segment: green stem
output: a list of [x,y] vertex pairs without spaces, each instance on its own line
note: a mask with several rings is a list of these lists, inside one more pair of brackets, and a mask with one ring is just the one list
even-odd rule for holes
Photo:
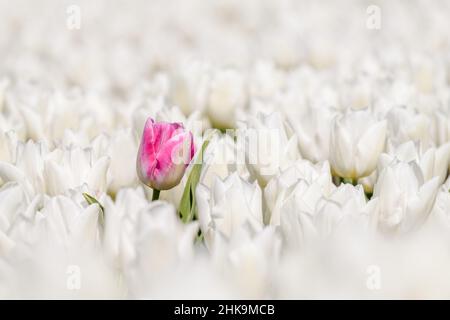
[[357,183],[357,179],[351,178],[342,178],[342,182],[351,184],[355,186]]
[[153,189],[152,200],[153,201],[155,201],[159,199],[160,194],[160,190],[156,189]]

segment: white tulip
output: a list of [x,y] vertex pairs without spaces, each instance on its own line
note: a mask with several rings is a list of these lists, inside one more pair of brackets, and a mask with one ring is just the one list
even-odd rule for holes
[[251,73],[250,78],[250,86],[249,90],[252,97],[260,98],[264,99],[269,98],[278,92],[283,86],[285,82],[285,74],[281,70],[277,69],[275,65],[271,62],[267,61],[257,61]]
[[328,197],[336,188],[332,181],[329,164],[327,162],[315,165],[303,160],[298,162],[284,171],[278,176],[270,181],[266,188],[264,193],[267,207],[266,218],[271,225],[278,226],[285,240],[288,247],[293,246],[301,246],[305,243],[315,238],[317,234],[317,230],[314,224],[314,217],[317,205],[323,197]]
[[134,299],[164,299],[171,300],[175,299],[188,300],[223,299],[227,300],[244,297],[239,287],[215,268],[208,257],[199,255],[191,260],[187,260],[177,261],[176,265],[166,270],[159,270],[157,274],[150,276],[144,265],[141,271],[143,275],[137,274],[136,278],[129,287],[127,298]]
[[30,141],[25,144],[21,143],[17,144],[17,152],[14,164],[4,162],[0,162],[0,177],[5,182],[14,181],[20,183],[23,187],[30,199],[37,194],[59,195],[64,193],[70,189],[80,188],[86,184],[91,192],[95,194],[99,194],[106,191],[106,175],[109,164],[109,158],[103,157],[97,160],[93,158],[91,150],[72,147],[67,149],[56,149],[50,152],[45,144]]
[[267,227],[255,234],[250,230],[244,227],[239,227],[231,238],[226,239],[222,237],[217,237],[214,245],[210,248],[214,264],[225,277],[239,289],[240,297],[250,299],[273,298],[273,294],[270,289],[273,272],[276,268],[280,258],[281,240],[273,227]]
[[246,160],[250,173],[256,177],[261,186],[265,186],[271,178],[275,176],[284,169],[291,165],[301,157],[298,149],[297,138],[287,127],[280,113],[274,113],[267,115],[260,113],[255,117],[249,117],[248,120],[238,132],[238,142],[245,150],[246,156]]
[[[373,194],[373,189],[376,182],[378,178],[378,171],[376,170],[374,171],[373,171],[371,175],[361,178],[357,180],[357,184],[361,184],[363,186],[365,194]],[[381,157],[383,154],[380,156]]]
[[438,227],[445,229],[445,232],[448,232],[450,225],[450,186],[448,187],[443,186],[441,190],[437,193],[435,204],[432,211],[430,218],[435,222]]
[[449,109],[445,110],[445,108],[442,108],[434,113],[433,115],[434,123],[433,127],[436,128],[436,133],[435,131],[436,139],[435,137],[436,144],[440,146],[449,142],[450,142],[450,111]]
[[85,150],[78,148],[70,148],[65,150],[56,149],[50,153],[44,161],[43,177],[46,188],[46,192],[50,195],[57,195],[69,189],[81,188],[85,183],[93,195],[101,194],[107,190],[107,174],[110,162],[109,157],[102,157],[98,159],[94,159],[92,155],[92,150],[89,149]]
[[201,230],[208,245],[212,245],[217,234],[220,234],[226,237],[231,237],[234,231],[241,226],[246,225],[256,230],[260,230],[263,224],[262,201],[262,195],[261,190],[257,183],[252,184],[239,177],[237,173],[233,173],[224,180],[217,178],[210,189],[200,183],[197,187],[196,194],[196,199],[198,207],[198,216]]
[[375,184],[373,197],[378,199],[378,206],[375,219],[374,220],[377,227],[383,231],[389,231],[406,232],[418,228],[427,219],[434,204],[439,185],[439,177],[435,177],[428,181],[425,181],[421,170],[415,162],[409,163],[397,162],[385,167],[380,173],[377,183]]
[[191,61],[181,64],[178,74],[178,76],[175,80],[175,86],[173,95],[176,103],[182,110],[185,115],[188,115],[196,110],[204,111],[207,104],[210,80],[211,79],[210,72],[210,68],[208,64],[201,61]]
[[225,69],[216,72],[212,79],[207,107],[207,113],[210,120],[214,127],[222,129],[233,128],[236,126],[236,118],[235,114],[237,109],[243,109],[247,99],[246,94],[245,79],[238,71],[231,69]]
[[414,162],[420,167],[424,180],[428,181],[435,177],[439,177],[439,184],[443,183],[447,175],[450,159],[450,143],[445,144],[437,148],[429,148],[425,150],[421,150],[421,146],[417,142],[416,144],[410,141],[400,145],[392,151],[387,154],[383,153],[380,158],[378,169],[380,171],[391,163],[397,160],[407,163]]
[[367,108],[368,106],[372,105],[373,93],[373,84],[368,81],[364,78],[360,78],[352,84],[348,84],[340,85],[340,99],[341,105],[348,106],[352,109],[355,110]]
[[[17,146],[17,137],[15,133],[14,132],[10,132],[4,133],[0,131],[0,162],[11,163],[15,159],[15,155]],[[4,182],[2,179],[0,173],[0,187]]]
[[248,179],[250,175],[245,163],[245,155],[244,151],[240,146],[236,144],[232,137],[228,135],[214,135],[210,141],[203,155],[202,162],[202,168],[200,182],[210,188],[217,176],[223,180],[234,172],[238,173],[241,178]]
[[91,142],[91,140],[89,136],[86,132],[82,131],[78,131],[70,129],[66,129],[60,142],[56,146],[56,147],[63,148],[69,148],[78,147],[86,149],[86,148],[93,147],[94,143],[95,140],[99,137],[103,136],[105,135],[101,135],[97,137]]
[[280,225],[282,216],[290,210],[299,214],[302,212],[312,215],[320,198],[329,196],[336,187],[332,182],[329,163],[327,162],[320,164],[314,165],[307,161],[301,160],[286,169],[275,178],[272,179],[265,188],[264,193],[267,210],[265,217],[267,221],[272,225]]
[[8,255],[9,261],[14,268],[8,278],[9,298],[90,298],[119,298],[122,292],[118,285],[114,270],[102,259],[98,223],[98,218],[101,212],[100,208],[97,204],[88,206],[84,203],[80,203],[66,196],[59,196],[52,198],[45,197],[38,197],[30,203],[25,213],[26,219],[16,219],[10,234],[16,240],[16,244]]
[[298,141],[301,154],[308,160],[315,162],[328,160],[329,156],[330,138],[330,127],[328,124],[332,124],[332,120],[335,115],[335,111],[327,107],[321,107],[320,109],[309,107],[297,118],[287,118],[291,126],[295,131],[298,137]]
[[17,146],[15,160],[13,164],[5,162],[0,162],[0,178],[5,182],[16,182],[20,183],[29,198],[31,198],[35,195],[41,193],[45,193],[45,180],[43,175],[44,165],[44,160],[48,155],[48,149],[44,143],[34,143],[30,141],[25,144],[23,143],[18,143]]
[[0,190],[0,256],[6,256],[8,252],[12,250],[15,246],[16,241],[23,241],[23,234],[18,234],[14,230],[17,226],[22,218],[21,212],[25,210],[26,206],[24,193],[21,187],[18,183],[10,183],[3,186]]
[[369,175],[375,170],[379,156],[384,149],[386,137],[386,121],[377,121],[367,109],[363,111],[357,111],[349,112],[336,118],[332,126],[330,141],[330,163],[334,173],[343,178],[355,179]]
[[198,227],[196,223],[185,225],[179,220],[174,206],[162,201],[151,203],[142,214],[138,215],[135,243],[137,250],[137,258],[139,262],[145,265],[157,275],[157,271],[163,269],[167,266],[172,265],[178,260],[189,259],[193,258],[193,241],[197,235]]
[[8,141],[7,134],[3,132],[0,132],[0,161],[11,162],[11,155],[8,146]]
[[[28,138],[38,141],[46,140],[51,141],[62,138],[65,130],[70,129],[78,129],[80,125],[81,119],[82,101],[80,96],[76,95],[72,97],[61,92],[56,92],[48,96],[36,97],[39,101],[33,101],[31,106],[27,106],[19,104],[19,110],[23,120]],[[25,90],[24,94],[35,89],[25,88],[20,89]]]
[[138,141],[132,130],[128,129],[129,130],[123,130],[117,131],[112,137],[99,136],[106,138],[107,141],[102,142],[103,146],[102,150],[98,150],[96,153],[98,158],[105,156],[109,157],[110,161],[107,179],[108,191],[113,194],[115,194],[122,188],[129,187],[133,187],[137,185],[138,181],[135,168],[135,160],[133,160],[138,150]]
[[48,241],[48,243],[53,245],[57,244],[66,247],[82,247],[84,246],[93,247],[99,242],[98,233],[98,218],[101,213],[99,205],[93,205],[83,208],[80,204],[76,203],[70,198],[63,196],[58,196],[44,201],[43,208],[38,212],[36,212],[36,226],[41,232],[41,240]]
[[181,270],[184,265],[188,266],[194,256],[194,240],[198,231],[198,223],[191,223],[186,225],[181,222],[178,217],[174,206],[170,204],[160,201],[156,201],[151,203],[142,213],[137,216],[135,232],[131,248],[135,250],[135,255],[133,260],[129,262],[124,271],[129,285],[129,295],[133,298],[154,296],[157,292],[152,291],[158,288]]
[[318,231],[321,236],[327,236],[339,231],[338,237],[350,232],[354,234],[369,231],[370,221],[372,219],[377,203],[377,198],[367,202],[362,186],[359,185],[355,187],[349,184],[341,184],[329,197],[320,199],[316,207],[316,211],[314,215],[314,223]]
[[386,116],[388,123],[388,137],[396,146],[411,140],[416,141],[420,141],[422,147],[427,148],[432,146],[432,138],[430,129],[431,127],[431,122],[430,118],[414,109],[403,107],[395,107],[390,110]]
[[99,201],[103,204],[105,212],[105,220],[103,244],[105,251],[115,267],[122,269],[134,259],[136,258],[136,250],[134,245],[137,235],[136,231],[138,226],[139,216],[148,205],[149,203],[142,189],[138,188],[136,189],[122,189],[118,192],[114,201],[108,197],[99,198]]
[[0,78],[0,112],[3,111],[4,104],[5,100],[5,94],[10,83],[9,79],[5,78],[1,77],[3,78]]

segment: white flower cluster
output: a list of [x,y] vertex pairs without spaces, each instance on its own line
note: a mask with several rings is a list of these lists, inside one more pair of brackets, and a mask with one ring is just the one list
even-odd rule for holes
[[[64,1],[0,0],[0,298],[134,298],[450,298],[450,177],[450,25],[448,1],[376,1],[379,17],[368,14],[369,1],[265,0],[120,1],[116,0],[72,1],[77,10],[68,10]],[[200,181],[193,196],[198,210],[195,221],[183,224],[177,213],[189,170],[178,187],[161,193],[161,201],[150,202],[152,191],[139,182],[136,172],[136,157],[144,124],[149,116],[159,121],[182,122],[193,134],[199,151],[208,128],[228,129],[270,131],[270,139],[249,140],[222,133],[213,136],[205,152]],[[82,193],[95,197],[99,203],[89,205]],[[377,28],[368,28],[367,19],[379,19]],[[71,29],[68,20],[79,24]]]

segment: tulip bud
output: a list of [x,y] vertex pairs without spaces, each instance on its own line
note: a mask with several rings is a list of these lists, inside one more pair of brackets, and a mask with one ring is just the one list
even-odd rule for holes
[[141,141],[137,158],[137,172],[141,181],[148,186],[156,190],[168,190],[178,185],[184,174],[186,168],[192,159],[194,154],[194,149],[193,136],[191,132],[185,130],[182,124],[178,123],[155,122],[153,119],[149,118],[145,125]]
[[377,121],[368,110],[362,110],[348,113],[336,118],[331,129],[330,142],[330,162],[333,172],[337,175],[343,178],[355,179],[368,176],[376,169],[378,160],[385,147],[387,124],[385,120],[381,121]]

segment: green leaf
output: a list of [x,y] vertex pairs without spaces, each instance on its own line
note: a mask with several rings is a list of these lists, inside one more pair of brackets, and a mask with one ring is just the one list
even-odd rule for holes
[[83,193],[83,196],[89,205],[96,204],[98,204],[100,208],[101,212],[99,219],[99,222],[102,228],[104,227],[105,217],[104,208],[97,199],[86,193]]
[[198,155],[197,158],[192,166],[179,206],[179,211],[182,221],[186,223],[193,220],[197,213],[196,210],[197,210],[195,200],[195,191],[200,179],[201,171],[203,164],[203,155],[210,141],[210,137],[204,141],[202,146],[201,151]]

